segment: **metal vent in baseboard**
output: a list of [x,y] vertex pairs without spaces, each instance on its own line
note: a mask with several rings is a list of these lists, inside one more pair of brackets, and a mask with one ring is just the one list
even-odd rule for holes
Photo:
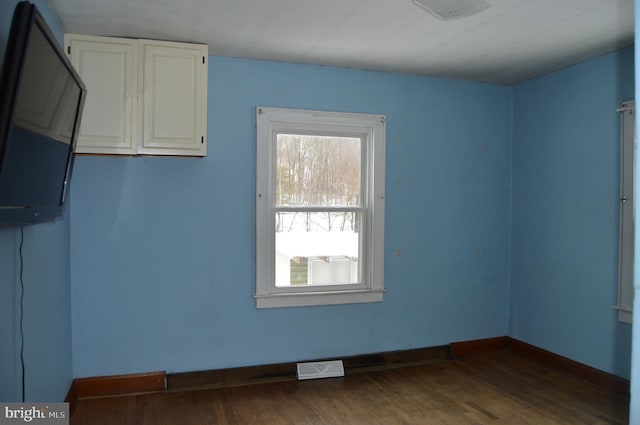
[[313,362],[299,363],[297,365],[297,372],[298,380],[316,379],[321,378],[340,377],[344,376],[344,368],[342,360],[334,360],[330,361]]

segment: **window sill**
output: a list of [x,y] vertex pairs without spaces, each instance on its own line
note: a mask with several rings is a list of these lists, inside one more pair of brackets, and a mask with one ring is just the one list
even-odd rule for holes
[[383,291],[359,290],[357,291],[340,291],[308,293],[266,294],[268,295],[256,295],[256,309],[268,308],[300,307],[307,306],[334,305],[344,304],[361,303],[383,302]]

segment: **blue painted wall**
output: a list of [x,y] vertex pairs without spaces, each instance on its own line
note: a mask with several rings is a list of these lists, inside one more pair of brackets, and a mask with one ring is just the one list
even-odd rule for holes
[[[206,158],[124,158],[84,156],[77,159],[72,192],[71,251],[72,268],[74,373],[77,377],[159,370],[186,371],[350,355],[444,344],[454,341],[506,335],[508,324],[512,88],[493,85],[346,69],[211,57],[208,100],[209,154]],[[384,303],[305,308],[256,310],[253,296],[255,284],[254,224],[255,168],[255,109],[257,105],[386,114],[387,124],[385,299]]]
[[[23,280],[25,289],[24,304],[24,329],[25,347],[24,356],[26,367],[26,399],[32,401],[63,401],[72,379],[71,334],[70,314],[71,310],[70,283],[70,232],[68,216],[55,222],[24,227],[23,262]],[[20,261],[19,248],[21,237],[19,228],[0,229],[0,401],[20,401],[22,392],[20,357]],[[4,56],[13,11],[19,0],[8,0],[0,3],[0,58]],[[34,1],[62,44],[63,30],[46,0]]]
[[617,265],[619,213],[619,116],[615,111],[622,101],[634,99],[634,48],[628,48],[518,85],[514,89],[512,260],[509,333],[513,337],[597,368],[628,378],[630,371],[630,326],[619,322],[612,306],[617,303]]
[[10,400],[15,401],[21,399],[21,389],[19,365],[19,336],[17,286],[18,288],[17,255],[17,249],[18,243],[16,239],[16,229],[2,229],[0,235],[0,338],[3,342],[0,346],[0,400]]

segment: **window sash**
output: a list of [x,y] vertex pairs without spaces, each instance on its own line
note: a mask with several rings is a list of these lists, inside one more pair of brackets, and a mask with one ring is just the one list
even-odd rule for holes
[[[368,226],[369,221],[367,208],[345,207],[324,208],[320,207],[274,207],[271,214],[273,226],[272,227],[272,232],[269,236],[272,243],[273,261],[273,270],[268,272],[273,272],[273,284],[270,289],[273,294],[279,294],[302,292],[335,292],[355,290],[366,290],[371,288],[370,282],[366,273],[368,262],[367,254]],[[352,212],[360,214],[360,229],[358,233],[358,273],[359,281],[356,283],[336,283],[324,285],[318,284],[295,286],[277,286],[276,281],[276,269],[275,265],[276,241],[275,216],[277,212]]]
[[279,206],[297,206],[304,207],[323,206],[332,207],[336,205],[320,204],[277,204],[278,196],[278,175],[278,142],[279,136],[296,136],[314,138],[328,138],[357,139],[360,141],[359,145],[359,162],[358,166],[360,172],[358,186],[359,191],[356,203],[348,203],[341,205],[345,207],[362,206],[366,198],[367,180],[367,165],[366,161],[367,155],[367,139],[368,135],[358,131],[347,135],[341,130],[337,130],[320,129],[322,130],[309,132],[295,131],[291,132],[275,131],[271,141],[274,145],[270,147],[274,153],[273,157],[274,163],[272,166],[272,175],[270,176],[276,184],[272,185],[274,190],[273,195],[274,205]]

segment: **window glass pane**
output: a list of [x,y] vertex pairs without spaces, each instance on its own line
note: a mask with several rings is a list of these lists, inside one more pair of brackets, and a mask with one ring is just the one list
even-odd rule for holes
[[358,230],[361,212],[330,212],[277,212],[275,241],[276,249],[276,287],[314,285],[350,284],[359,282],[359,234]]
[[360,206],[361,138],[305,135],[278,134],[276,142],[276,206]]

